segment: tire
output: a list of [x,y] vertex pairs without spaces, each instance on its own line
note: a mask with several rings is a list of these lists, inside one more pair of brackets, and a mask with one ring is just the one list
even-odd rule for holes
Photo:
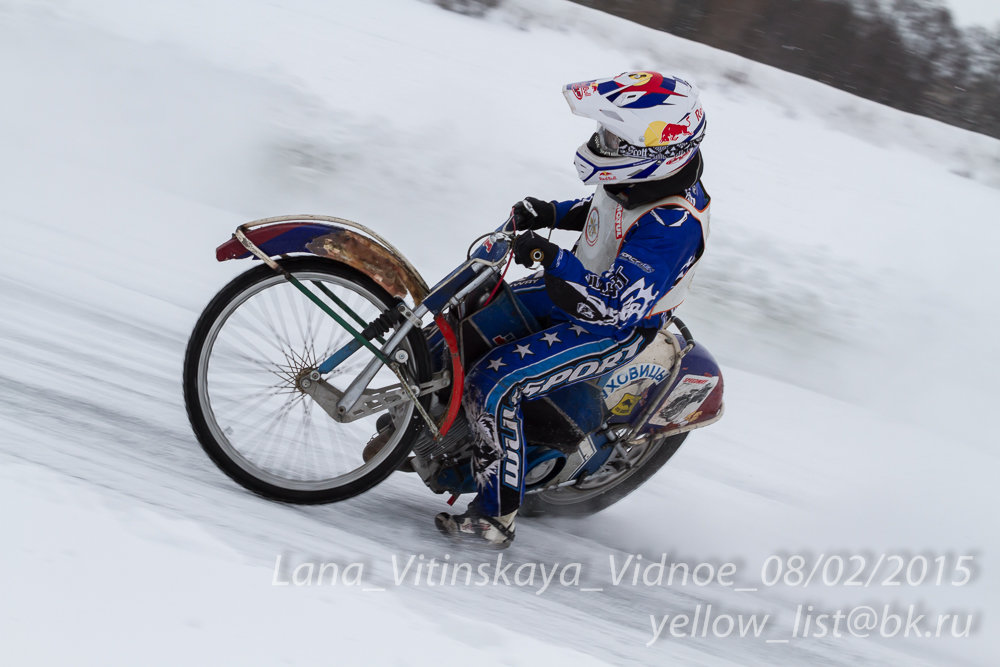
[[[184,360],[183,387],[188,417],[199,442],[212,461],[233,480],[253,492],[273,500],[301,504],[329,503],[356,496],[382,481],[404,461],[424,423],[411,401],[349,423],[335,421],[309,396],[298,389],[295,382],[303,368],[313,368],[350,339],[350,334],[296,289],[284,276],[261,264],[236,277],[211,300],[193,329]],[[279,263],[307,287],[321,283],[367,322],[395,304],[389,294],[368,277],[345,265],[314,256],[282,259]],[[400,343],[410,356],[406,364],[410,377],[420,384],[430,378],[429,353],[421,331],[417,327]],[[323,379],[342,391],[374,356],[364,347]],[[385,445],[366,463],[361,452],[376,430],[378,416],[390,416],[393,427]],[[384,367],[368,386],[375,389],[398,383],[397,377]],[[420,399],[428,407],[429,395]]]
[[588,487],[586,478],[578,484],[526,495],[520,513],[525,516],[585,516],[597,513],[619,501],[643,484],[664,465],[669,461],[687,437],[688,432],[678,434],[653,437],[649,442],[633,444],[629,449],[630,456],[637,447],[644,448],[637,453],[638,459],[632,467],[605,481]]

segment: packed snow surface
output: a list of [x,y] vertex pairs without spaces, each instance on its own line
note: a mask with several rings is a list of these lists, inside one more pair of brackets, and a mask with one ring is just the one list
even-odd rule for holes
[[[998,581],[996,410],[1000,142],[876,105],[797,77],[559,0],[513,1],[479,19],[415,0],[362,3],[264,0],[136,3],[119,0],[0,1],[0,215],[6,251],[0,270],[0,490],[4,503],[0,640],[8,664],[569,664],[997,664]],[[202,453],[187,423],[180,391],[181,360],[190,329],[210,296],[249,262],[215,263],[213,251],[241,221],[287,213],[320,213],[358,220],[391,239],[433,283],[459,262],[472,238],[496,226],[525,194],[560,200],[586,196],[572,166],[572,153],[594,128],[567,110],[560,86],[631,69],[670,71],[700,84],[709,121],[704,182],[714,199],[710,245],[682,316],[725,369],[727,414],[719,424],[693,433],[669,465],[629,498],[588,520],[523,520],[514,546],[499,558],[442,542],[430,519],[446,505],[411,476],[398,473],[368,494],[332,506],[296,507],[267,502],[232,484]],[[881,627],[848,633],[846,613],[870,605]],[[707,580],[655,578],[660,563],[698,567]],[[893,614],[929,635],[945,613],[943,637],[893,631]],[[725,629],[753,617],[762,627],[745,637]]]

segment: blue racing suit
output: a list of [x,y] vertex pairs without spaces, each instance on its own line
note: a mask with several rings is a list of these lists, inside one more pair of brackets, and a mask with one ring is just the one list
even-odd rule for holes
[[526,462],[521,401],[535,399],[572,384],[600,377],[628,363],[642,350],[682,298],[694,268],[704,250],[708,229],[709,197],[700,183],[700,155],[693,183],[690,177],[683,187],[650,187],[609,189],[602,185],[587,199],[555,202],[556,227],[582,231],[573,252],[562,249],[545,271],[511,285],[518,300],[543,326],[542,330],[491,350],[467,372],[465,405],[475,440],[473,470],[479,492],[476,501],[481,514],[500,517],[518,509],[523,499]]

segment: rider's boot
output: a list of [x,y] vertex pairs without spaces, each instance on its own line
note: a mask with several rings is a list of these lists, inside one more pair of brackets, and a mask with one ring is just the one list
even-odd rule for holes
[[481,514],[471,504],[464,514],[454,515],[442,512],[435,517],[435,525],[443,534],[469,541],[478,543],[489,548],[500,549],[507,548],[514,539],[516,510],[505,515],[497,517],[492,517]]

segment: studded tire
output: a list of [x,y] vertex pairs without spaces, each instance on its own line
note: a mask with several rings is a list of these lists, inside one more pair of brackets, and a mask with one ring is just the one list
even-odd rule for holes
[[[426,426],[411,401],[347,424],[333,419],[309,396],[297,388],[297,379],[350,340],[351,335],[282,276],[263,264],[238,275],[211,300],[196,324],[188,344],[183,369],[183,389],[187,413],[197,439],[212,461],[235,482],[262,496],[284,502],[307,504],[336,502],[360,494],[382,481],[404,461],[418,433]],[[283,267],[337,310],[350,309],[345,319],[368,322],[393,305],[391,296],[367,276],[347,266],[317,257],[297,257],[280,260]],[[410,378],[420,384],[430,378],[429,352],[421,331],[415,328],[399,346],[409,354],[405,366]],[[364,347],[323,379],[343,391],[374,356]],[[366,444],[377,431],[376,421],[388,414],[393,428],[383,447],[367,462],[361,456]],[[398,384],[396,376],[384,367],[368,387],[377,388]],[[355,321],[357,331],[364,325]]]

